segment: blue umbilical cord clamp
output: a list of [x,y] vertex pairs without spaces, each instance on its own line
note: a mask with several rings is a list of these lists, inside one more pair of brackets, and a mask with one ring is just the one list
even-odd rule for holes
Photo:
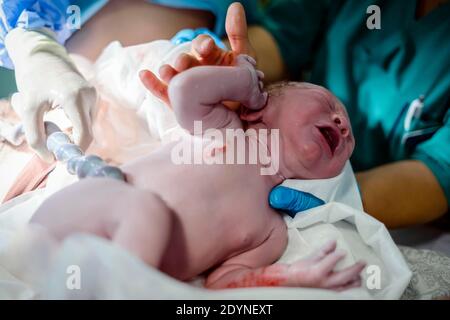
[[269,203],[272,208],[280,210],[293,217],[299,212],[314,208],[326,203],[321,199],[320,199],[309,193],[293,189],[283,186],[278,186],[271,190],[269,197]]

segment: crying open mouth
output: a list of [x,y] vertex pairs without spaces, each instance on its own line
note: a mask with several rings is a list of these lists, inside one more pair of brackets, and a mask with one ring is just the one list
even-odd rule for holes
[[339,136],[337,132],[333,128],[329,127],[318,127],[319,130],[321,134],[322,134],[329,146],[332,154],[334,154],[335,151],[339,144]]

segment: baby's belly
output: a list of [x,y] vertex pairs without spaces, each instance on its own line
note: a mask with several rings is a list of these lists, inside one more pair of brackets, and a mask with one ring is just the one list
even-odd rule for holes
[[123,169],[129,182],[137,187],[149,190],[159,195],[172,210],[176,218],[171,241],[162,265],[161,270],[178,279],[186,280],[199,274],[233,256],[257,246],[265,239],[270,231],[270,225],[269,221],[274,213],[269,207],[266,200],[269,190],[262,190],[257,180],[252,182],[250,178],[253,174],[249,168],[235,166],[213,165],[176,165],[171,162],[169,157],[159,152],[124,167]]

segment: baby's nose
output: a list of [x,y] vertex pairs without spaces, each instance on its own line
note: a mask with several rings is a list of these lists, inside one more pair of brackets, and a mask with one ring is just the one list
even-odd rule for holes
[[344,138],[348,137],[350,133],[350,128],[348,119],[343,115],[338,114],[334,114],[336,115],[333,115],[333,120],[339,129],[341,133]]

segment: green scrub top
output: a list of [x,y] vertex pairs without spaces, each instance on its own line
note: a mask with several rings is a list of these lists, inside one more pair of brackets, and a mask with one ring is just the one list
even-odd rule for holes
[[[450,3],[440,6],[422,18],[415,19],[417,1],[383,0],[326,1],[320,0],[268,0],[261,2],[262,9],[259,21],[276,39],[292,77],[298,77],[301,70],[310,70],[309,77],[304,80],[322,85],[332,91],[346,106],[350,117],[356,141],[356,147],[351,160],[355,171],[364,170],[395,161],[406,159],[416,159],[421,161],[433,172],[445,193],[448,204],[450,201]],[[404,131],[404,121],[410,103],[421,95],[425,95],[421,117],[415,119],[409,131]],[[368,5],[378,5],[381,12],[381,29],[367,29],[366,22],[371,15],[366,12]]]

